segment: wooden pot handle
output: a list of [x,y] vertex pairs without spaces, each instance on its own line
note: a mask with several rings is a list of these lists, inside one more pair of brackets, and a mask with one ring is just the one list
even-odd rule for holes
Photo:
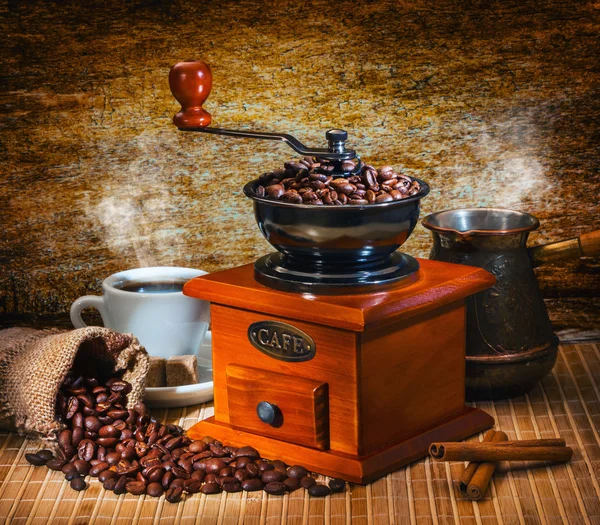
[[210,125],[212,118],[210,114],[201,107],[209,96],[212,85],[212,75],[209,65],[199,60],[188,60],[175,64],[171,69],[169,75],[169,84],[172,94],[181,105],[181,110],[173,118],[173,123],[180,129],[202,128]]
[[531,258],[535,267],[545,264],[582,257],[595,257],[600,256],[600,229],[592,232],[585,233],[576,238],[547,244],[534,247],[530,249]]

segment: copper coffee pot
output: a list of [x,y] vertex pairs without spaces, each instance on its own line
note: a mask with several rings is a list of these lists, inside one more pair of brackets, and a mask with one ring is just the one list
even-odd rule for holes
[[481,267],[493,274],[497,280],[494,286],[469,298],[467,306],[466,390],[468,399],[497,399],[522,395],[530,389],[553,368],[557,358],[558,339],[553,330],[533,269],[541,264],[586,256],[600,256],[600,231],[586,233],[577,238],[530,248],[526,247],[528,235],[540,225],[537,218],[530,214],[504,209],[475,208],[443,211],[424,217],[422,225],[433,232],[433,244],[430,259]]

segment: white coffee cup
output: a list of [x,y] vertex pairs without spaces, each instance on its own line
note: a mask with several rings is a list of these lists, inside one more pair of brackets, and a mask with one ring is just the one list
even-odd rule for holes
[[[206,275],[206,271],[180,267],[148,267],[128,270],[116,273],[106,278],[102,284],[103,296],[84,296],[77,299],[72,305],[70,312],[71,321],[75,328],[81,328],[87,326],[81,317],[82,309],[89,307],[97,308],[106,327],[121,333],[133,333],[150,355],[168,358],[175,355],[196,355],[199,359],[199,364],[208,364],[212,357],[208,348],[201,345],[207,332],[210,320],[209,302],[185,296],[180,290],[174,291],[156,290],[161,282],[168,289],[167,283],[183,283],[197,276]],[[139,289],[141,283],[155,283],[138,291],[128,291],[127,287]]]

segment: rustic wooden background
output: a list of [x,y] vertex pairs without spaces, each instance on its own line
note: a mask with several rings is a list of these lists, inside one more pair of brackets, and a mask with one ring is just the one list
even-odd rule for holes
[[[250,205],[240,191],[246,181],[294,156],[290,149],[270,143],[181,134],[169,122],[177,108],[166,81],[170,66],[183,59],[200,57],[212,65],[215,85],[207,106],[219,126],[291,132],[307,144],[320,145],[326,128],[344,127],[362,156],[377,166],[390,163],[428,181],[434,190],[423,202],[423,214],[447,208],[491,205],[533,212],[543,222],[540,232],[531,236],[532,244],[569,238],[600,226],[598,214],[600,127],[600,28],[597,3],[590,1],[386,1],[354,2],[348,0],[190,1],[0,1],[0,130],[0,324],[63,322],[71,302],[82,294],[99,292],[101,279],[117,270],[142,265],[185,265],[213,271],[253,261],[270,249],[255,226]],[[581,339],[600,336],[600,267],[597,261],[583,260],[540,269],[538,274],[555,326],[563,337]],[[404,248],[413,255],[428,255],[430,236],[420,225]]]

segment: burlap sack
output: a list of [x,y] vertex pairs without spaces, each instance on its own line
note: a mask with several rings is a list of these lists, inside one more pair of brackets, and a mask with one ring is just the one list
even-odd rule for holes
[[27,328],[12,328],[0,331],[0,427],[51,440],[55,438],[60,425],[55,419],[55,406],[58,390],[68,372],[73,369],[80,374],[104,379],[115,373],[122,373],[123,378],[131,383],[133,388],[127,399],[131,406],[142,399],[149,362],[147,352],[132,334],[121,334],[102,327],[87,327],[66,332],[55,330],[38,330]]

